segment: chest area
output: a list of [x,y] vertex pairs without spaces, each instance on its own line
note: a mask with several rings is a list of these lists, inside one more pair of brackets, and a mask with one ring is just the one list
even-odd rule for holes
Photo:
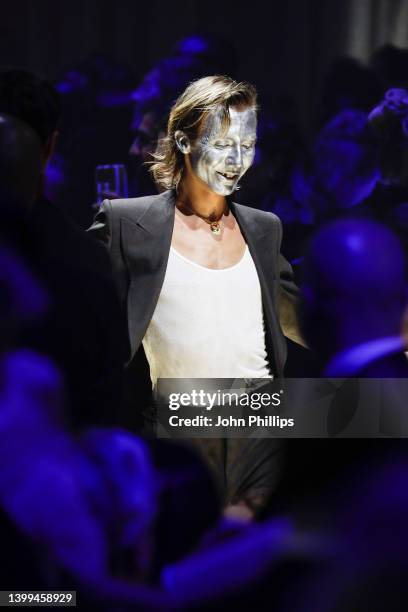
[[241,260],[244,255],[246,244],[243,236],[238,225],[235,221],[220,224],[221,231],[219,235],[212,233],[210,226],[204,222],[199,223],[192,227],[181,221],[176,217],[174,225],[171,243],[172,248],[187,259],[201,266],[211,269],[225,269],[234,266]]
[[262,297],[258,275],[247,246],[243,256],[239,262],[233,266],[222,269],[212,269],[196,264],[171,248],[165,277],[155,315],[167,322],[164,328],[169,329],[175,329],[175,322],[170,319],[175,315],[178,320],[188,321],[193,328],[216,324],[221,327],[226,328],[233,322],[240,321],[239,328],[254,325],[254,317],[257,322],[262,313]]

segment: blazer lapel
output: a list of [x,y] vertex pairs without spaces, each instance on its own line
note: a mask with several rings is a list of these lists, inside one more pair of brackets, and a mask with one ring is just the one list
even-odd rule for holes
[[[164,280],[167,266],[174,224],[175,204],[175,191],[166,191],[158,197],[154,197],[142,210],[129,207],[129,212],[121,217],[121,243],[124,255],[130,274],[130,283],[127,300],[127,314],[132,358],[140,345],[154,312]],[[230,202],[230,208],[236,219],[247,243],[257,271],[261,287],[266,327],[276,367],[280,362],[279,353],[276,343],[276,337],[280,330],[276,312],[275,283],[279,280],[278,259],[276,255],[276,237],[270,224],[266,227],[258,215],[254,215],[251,209]]]
[[277,342],[277,335],[280,335],[280,326],[277,316],[276,285],[279,281],[279,275],[277,249],[276,241],[278,237],[269,223],[265,226],[260,216],[254,215],[252,209],[230,202],[230,209],[236,218],[249,249],[257,271],[261,288],[267,335],[267,345],[272,353],[279,374],[281,357]]
[[130,283],[127,301],[127,309],[129,333],[132,357],[140,346],[155,309],[164,280],[169,254],[174,223],[174,192],[168,191],[157,197],[139,214],[132,214],[121,217],[121,241],[124,254],[130,273]]

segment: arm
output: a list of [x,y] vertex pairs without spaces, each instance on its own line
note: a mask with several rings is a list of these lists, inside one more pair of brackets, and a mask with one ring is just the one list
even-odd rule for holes
[[91,227],[87,230],[89,234],[105,245],[109,253],[111,252],[112,244],[112,205],[110,200],[104,200],[97,212]]
[[117,288],[120,301],[123,309],[124,308],[129,284],[128,273],[124,262],[122,256],[120,245],[120,216],[114,213],[114,207],[111,201],[106,198],[101,205],[88,232],[92,236],[104,245],[108,253],[111,264],[110,268],[113,273],[113,278]]
[[99,261],[100,269],[96,270],[95,281],[91,287],[93,291],[93,302],[97,303],[97,308],[93,315],[94,327],[97,335],[100,354],[100,368],[94,391],[99,403],[106,406],[103,419],[94,419],[97,423],[118,425],[117,416],[117,407],[119,403],[123,369],[128,357],[129,352],[126,321],[123,300],[128,283],[126,270],[120,254],[119,235],[119,221],[113,213],[113,206],[109,200],[105,200],[96,214],[93,224],[88,230],[88,234],[99,242],[96,246],[103,251],[104,258]]
[[279,219],[278,240],[278,250],[279,272],[280,282],[278,300],[278,307],[280,323],[284,335],[291,340],[296,343],[306,347],[306,344],[301,335],[298,319],[298,313],[299,291],[294,281],[292,268],[289,262],[283,256],[280,252],[280,248],[282,237],[282,225]]

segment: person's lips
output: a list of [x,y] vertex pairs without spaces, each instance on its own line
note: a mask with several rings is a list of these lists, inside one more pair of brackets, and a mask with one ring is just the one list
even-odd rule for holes
[[217,174],[224,178],[227,181],[234,181],[238,179],[239,175],[238,173],[233,173],[225,172],[227,173],[218,172],[217,170]]

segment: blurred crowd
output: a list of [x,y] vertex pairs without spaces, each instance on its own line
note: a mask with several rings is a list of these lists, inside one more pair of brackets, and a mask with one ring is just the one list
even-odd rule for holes
[[[408,451],[405,440],[386,436],[368,440],[291,440],[282,448],[281,475],[269,503],[251,516],[230,515],[205,463],[190,445],[142,437],[136,406],[130,418],[121,399],[127,335],[106,249],[87,233],[97,206],[95,170],[98,165],[125,165],[128,192],[104,194],[135,197],[157,192],[146,164],[165,130],[170,105],[190,81],[205,75],[222,73],[239,79],[239,55],[229,42],[215,36],[192,35],[182,40],[137,83],[131,68],[106,55],[94,55],[66,68],[53,84],[23,69],[3,69],[0,73],[0,476],[1,585],[8,590],[77,590],[78,605],[97,610],[170,609],[249,609],[310,612],[406,610],[408,529],[404,515],[408,508]],[[407,266],[408,236],[408,51],[387,45],[375,52],[367,66],[352,58],[339,58],[328,70],[317,104],[313,135],[306,138],[299,125],[295,99],[260,90],[259,136],[254,166],[236,194],[236,201],[277,214],[283,222],[283,254],[292,263],[301,292],[299,318],[308,350],[289,342],[288,376],[362,377],[392,379],[398,396],[398,379],[408,379],[408,297]],[[137,386],[138,363],[132,372]]]

